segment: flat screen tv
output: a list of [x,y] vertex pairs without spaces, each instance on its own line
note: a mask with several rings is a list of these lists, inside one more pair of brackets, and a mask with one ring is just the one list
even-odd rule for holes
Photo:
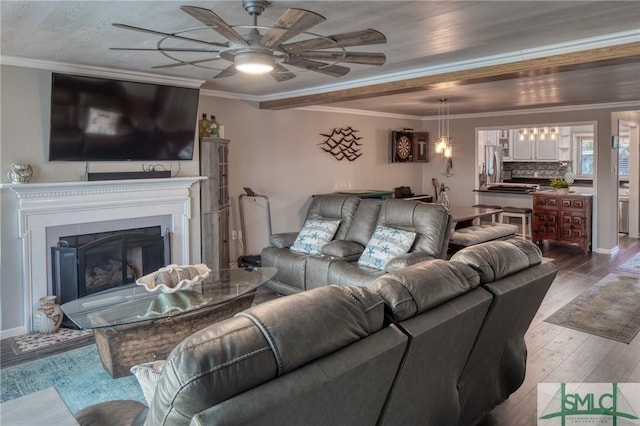
[[52,83],[49,161],[167,161],[192,159],[197,125],[198,89],[52,73]]

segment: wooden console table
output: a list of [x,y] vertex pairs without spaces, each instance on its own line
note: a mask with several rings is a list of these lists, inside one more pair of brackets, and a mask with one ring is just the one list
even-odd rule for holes
[[532,242],[539,243],[543,240],[558,243],[579,245],[587,254],[591,251],[592,237],[592,194],[561,193],[550,191],[542,191],[533,194],[533,231]]

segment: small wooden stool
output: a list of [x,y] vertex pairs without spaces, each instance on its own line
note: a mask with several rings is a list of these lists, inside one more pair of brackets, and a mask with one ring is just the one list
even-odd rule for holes
[[[476,204],[471,207],[478,208],[500,209],[502,209],[502,206],[496,205]],[[495,223],[501,223],[501,215],[500,213],[496,213],[492,215],[492,222]],[[477,218],[477,223],[474,224],[478,225],[482,222],[481,218]]]
[[532,238],[532,216],[533,208],[523,208],[508,206],[503,207],[501,215],[501,222],[505,222],[505,218],[507,219],[506,223],[510,223],[510,218],[516,218],[521,220],[522,228],[522,238],[526,240],[528,238]]

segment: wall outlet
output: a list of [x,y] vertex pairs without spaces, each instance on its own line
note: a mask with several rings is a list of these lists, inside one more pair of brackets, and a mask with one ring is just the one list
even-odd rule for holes
[[236,230],[232,230],[232,240],[238,240],[238,231]]
[[534,177],[537,178],[539,177],[539,173],[537,172],[538,171],[534,172]]

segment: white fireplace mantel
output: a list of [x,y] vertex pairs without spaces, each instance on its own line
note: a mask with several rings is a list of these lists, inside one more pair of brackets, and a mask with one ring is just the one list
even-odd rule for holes
[[19,235],[22,240],[22,248],[24,295],[24,322],[26,330],[32,330],[32,316],[34,309],[40,298],[47,295],[51,286],[48,279],[50,269],[49,260],[50,247],[47,241],[47,231],[57,227],[71,225],[100,223],[109,221],[128,220],[153,216],[161,216],[170,217],[172,238],[171,243],[172,262],[185,264],[190,262],[190,230],[192,187],[194,183],[206,178],[200,177],[176,177],[161,179],[147,179],[18,184],[1,185],[15,193],[18,199],[18,217]]

